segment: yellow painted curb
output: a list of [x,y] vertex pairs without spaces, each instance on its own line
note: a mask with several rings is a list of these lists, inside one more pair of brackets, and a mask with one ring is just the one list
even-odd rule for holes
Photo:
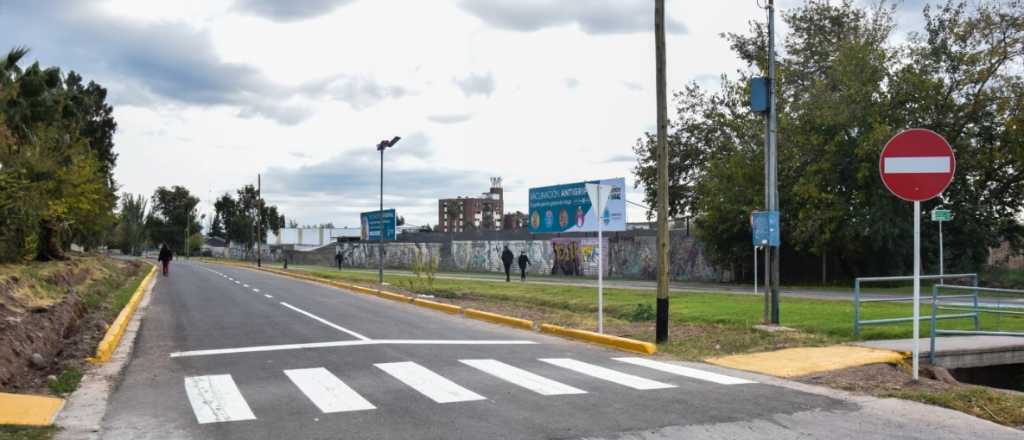
[[478,310],[472,309],[464,309],[463,312],[464,317],[515,327],[527,330],[533,330],[533,321]]
[[556,335],[572,339],[580,340],[623,350],[644,354],[654,354],[657,350],[654,344],[637,340],[582,330],[574,329],[548,324],[542,324],[540,328],[542,332]]
[[65,403],[63,399],[43,396],[13,394],[7,393],[0,393],[0,425],[48,426],[53,424],[54,419]]
[[793,348],[767,352],[728,356],[705,359],[708,363],[731,368],[755,372],[780,377],[793,377],[877,363],[897,363],[903,361],[904,355],[898,352],[864,347],[840,345],[842,346]]
[[108,329],[104,337],[98,345],[95,356],[89,360],[95,363],[102,363],[108,361],[117,348],[123,336],[128,324],[134,315],[148,286],[156,273],[156,268],[155,264],[147,275],[139,285],[135,292],[121,311]]
[[451,314],[458,314],[462,312],[462,307],[438,302],[415,298],[412,301],[413,304],[419,306],[429,308]]
[[380,297],[386,299],[392,300],[400,302],[411,302],[412,298],[407,296],[385,291],[381,291],[377,290],[375,294]]

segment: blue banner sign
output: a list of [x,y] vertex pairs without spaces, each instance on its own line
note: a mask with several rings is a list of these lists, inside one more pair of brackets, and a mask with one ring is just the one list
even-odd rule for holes
[[754,211],[751,215],[751,221],[753,232],[753,246],[769,246],[776,247],[780,246],[780,220],[778,211]]
[[[624,231],[626,227],[625,184],[624,178],[613,178],[529,189],[529,233],[597,232],[599,218],[603,222],[602,231]],[[609,192],[602,195],[605,205],[602,213],[598,214],[594,208],[597,203],[587,192],[587,183],[598,183]]]
[[[393,208],[389,210],[365,212],[361,214],[361,240],[379,241],[381,228],[383,223],[384,235],[384,241],[395,241],[396,221],[396,212]],[[381,222],[381,215],[383,212],[383,222]]]

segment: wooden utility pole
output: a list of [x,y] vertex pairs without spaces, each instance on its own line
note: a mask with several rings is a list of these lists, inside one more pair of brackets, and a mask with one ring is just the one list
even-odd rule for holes
[[656,78],[657,122],[657,163],[658,171],[656,204],[658,212],[657,223],[657,238],[658,258],[656,328],[656,342],[661,343],[668,341],[669,280],[668,276],[669,256],[669,235],[668,214],[669,210],[668,183],[668,166],[667,123],[666,58],[664,18],[664,0],[655,0]]

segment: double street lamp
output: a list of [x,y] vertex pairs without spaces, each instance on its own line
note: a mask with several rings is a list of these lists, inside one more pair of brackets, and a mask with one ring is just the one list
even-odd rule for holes
[[380,205],[378,213],[379,247],[378,245],[379,275],[379,283],[383,284],[383,261],[384,237],[385,229],[384,225],[383,194],[383,164],[384,150],[393,147],[402,137],[396,136],[389,140],[383,140],[377,145],[377,149],[380,153]]

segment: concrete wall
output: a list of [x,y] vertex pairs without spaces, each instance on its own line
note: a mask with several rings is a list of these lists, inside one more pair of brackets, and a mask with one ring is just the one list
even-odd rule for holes
[[[384,263],[387,268],[409,269],[417,253],[439,259],[440,271],[491,272],[504,272],[500,256],[506,244],[517,257],[522,250],[532,260],[527,273],[596,276],[599,255],[596,237],[559,237],[515,240],[437,240],[420,242],[406,241],[385,243]],[[622,233],[605,237],[605,275],[610,277],[653,280],[656,276],[656,237],[651,234]],[[686,281],[724,281],[722,271],[712,266],[705,257],[700,242],[680,231],[673,231],[670,250],[670,275],[673,280]],[[330,245],[311,251],[287,250],[291,264],[300,264],[334,266],[336,249],[340,248],[344,258],[343,267],[377,268],[377,244],[357,241]]]

